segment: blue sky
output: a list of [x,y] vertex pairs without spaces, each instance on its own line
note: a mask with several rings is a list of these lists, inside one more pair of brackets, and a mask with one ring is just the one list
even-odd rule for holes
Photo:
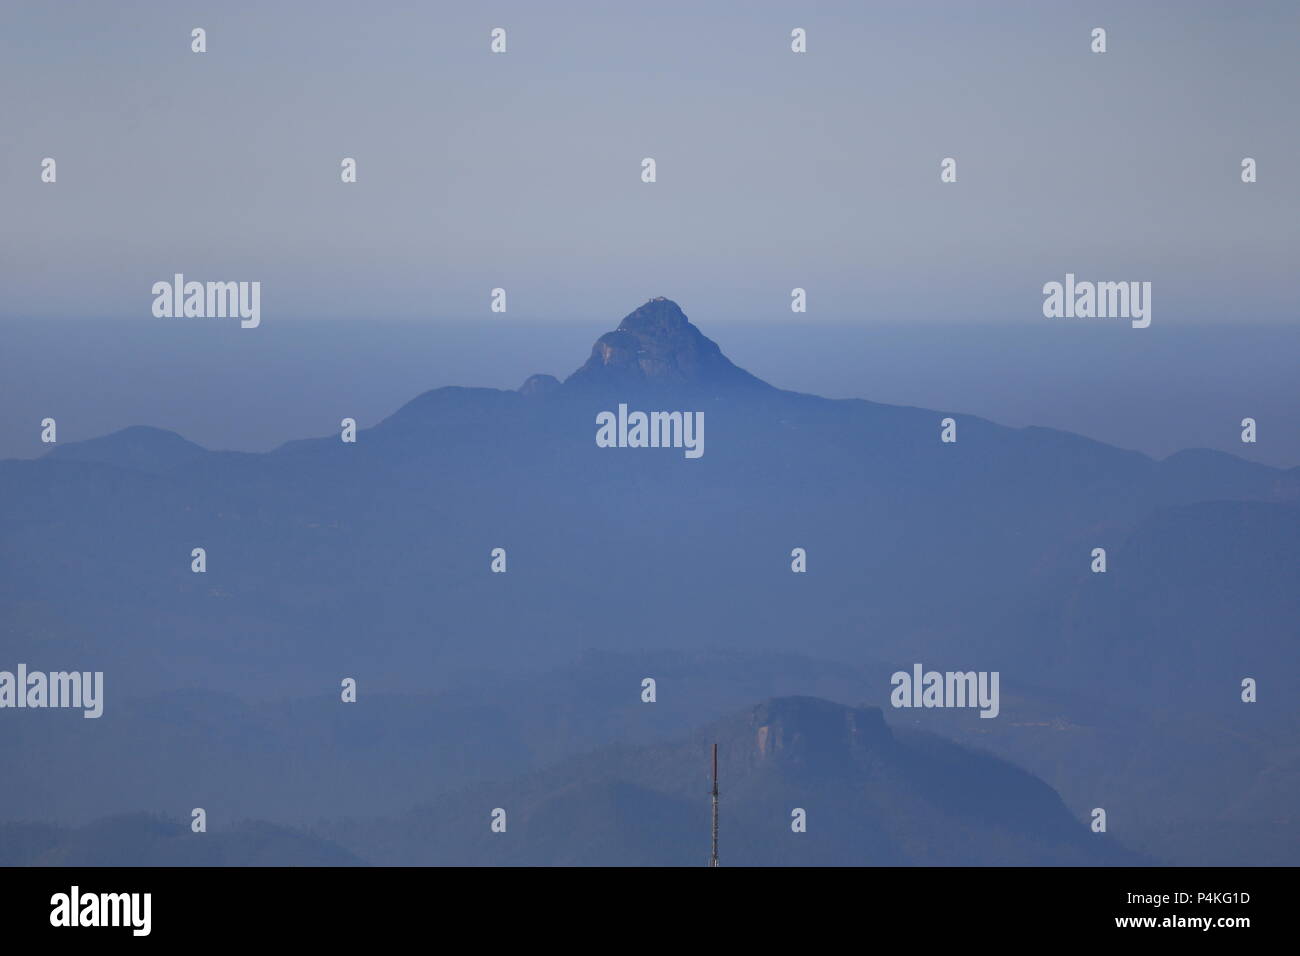
[[[667,294],[712,319],[790,320],[789,289],[807,287],[812,317],[853,322],[1040,320],[1041,284],[1064,275],[1153,281],[1154,327],[1173,322],[1293,321],[1298,300],[1292,279],[1300,257],[1296,51],[1300,6],[1293,3],[755,3],[625,4],[12,3],[0,11],[1,183],[7,227],[0,235],[1,319],[149,317],[151,282],[172,276],[262,281],[264,318],[455,318],[485,314],[490,288],[507,288],[512,316],[553,320],[618,316],[651,295]],[[491,27],[508,29],[509,53],[488,54]],[[359,183],[339,183],[341,157],[358,159]],[[938,162],[958,158],[958,183],[939,184]],[[1088,52],[1092,27],[1108,29],[1109,53]],[[1258,159],[1259,183],[1239,182],[1241,157]],[[807,28],[809,53],[789,53],[789,31]],[[189,52],[191,27],[207,29],[209,53]],[[43,156],[58,160],[58,184],[38,181]],[[657,159],[658,183],[640,183],[640,159]]]
[[[514,388],[528,372],[570,373],[596,337],[651,295],[669,295],[736,361],[778,385],[822,394],[958,410],[1009,423],[1061,427],[1157,455],[1200,444],[1279,465],[1300,464],[1300,422],[1294,421],[1300,194],[1298,3],[746,3],[546,3],[8,3],[0,7],[0,282],[1,378],[0,457],[41,454],[35,422],[56,413],[64,441],[143,423],[172,428],[209,446],[258,450],[333,427],[340,402],[371,424],[422,390],[452,383]],[[262,282],[262,327],[151,318],[152,284],[179,271],[191,279]],[[1041,286],[1069,272],[1082,279],[1151,281],[1153,324],[1043,318]],[[1247,414],[1260,418],[1261,443],[1243,447],[1236,424]],[[507,288],[509,316],[487,312],[492,288]],[[509,53],[488,53],[490,29],[508,30]],[[359,183],[339,182],[342,157],[358,159]],[[957,158],[958,183],[939,183],[939,161]],[[790,289],[807,289],[809,313],[790,313]],[[808,54],[788,51],[793,27],[808,30]],[[1259,182],[1240,182],[1242,156],[1258,160]],[[208,53],[189,52],[192,27],[207,29]],[[1094,26],[1108,29],[1108,53],[1089,52]],[[57,159],[58,183],[39,182],[40,160]],[[639,181],[644,156],[657,159],[658,182]]]

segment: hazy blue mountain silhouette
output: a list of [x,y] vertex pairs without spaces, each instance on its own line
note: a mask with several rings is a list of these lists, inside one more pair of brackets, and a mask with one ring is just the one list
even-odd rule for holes
[[132,426],[107,436],[57,446],[48,453],[48,457],[65,461],[95,462],[150,472],[161,472],[190,462],[206,454],[206,449],[172,432],[147,426]]
[[242,821],[231,826],[196,835],[186,823],[142,812],[108,817],[74,828],[40,824],[0,823],[0,866],[131,866],[154,867],[195,866],[350,866],[361,862],[355,855],[315,835],[258,821]]
[[[625,648],[695,644],[799,650],[842,660],[865,651],[882,658],[958,655],[1014,668],[1032,647],[1057,640],[1017,618],[1027,606],[1062,606],[1085,579],[1106,587],[1125,574],[1122,562],[1104,576],[1086,575],[1091,547],[1120,550],[1137,525],[1157,509],[1228,498],[1295,506],[1295,474],[1210,453],[1182,454],[1160,462],[1065,433],[1039,428],[1011,429],[958,414],[959,443],[938,442],[940,412],[728,385],[749,380],[682,318],[628,386],[586,380],[591,361],[561,386],[531,395],[490,389],[442,388],[421,395],[348,445],[333,437],[293,442],[266,456],[212,452],[142,469],[124,467],[122,449],[140,444],[133,431],[65,448],[42,460],[0,462],[3,592],[18,624],[14,652],[47,651],[92,636],[85,649],[94,658],[156,659],[148,673],[120,667],[118,681],[148,692],[197,683],[311,691],[351,659],[388,679],[424,686],[423,665],[474,666],[506,656],[545,664],[556,651],[602,643]],[[594,442],[596,412],[643,396],[663,407],[706,411],[706,453],[692,462],[673,449],[599,449]],[[623,323],[645,337],[680,313],[671,302],[653,302]],[[1273,594],[1243,607],[1236,628],[1251,633],[1257,613],[1273,628]],[[501,545],[510,553],[511,573],[487,575],[487,551]],[[789,552],[795,545],[809,549],[810,574],[790,575]],[[191,575],[188,554],[197,545],[209,551],[209,573]],[[495,635],[491,642],[453,637],[469,632]],[[1243,558],[1225,544],[1224,565]],[[262,682],[269,665],[284,672]],[[1143,641],[1174,641],[1157,632]],[[367,655],[354,651],[365,633]]]
[[[334,820],[306,830],[249,819],[194,835],[184,823],[154,813],[108,815],[76,828],[38,823],[0,823],[0,866],[349,865],[353,864],[696,865],[708,839],[707,756],[709,743],[719,742],[724,798],[724,845],[731,865],[912,865],[1130,864],[1144,860],[1109,838],[1089,833],[1043,782],[1010,764],[922,732],[889,730],[878,708],[850,708],[811,697],[773,699],[723,719],[682,740],[638,747],[610,747],[513,780],[462,788],[393,818]],[[510,824],[505,836],[487,833],[488,813],[504,803]],[[790,812],[796,805],[809,812],[810,830],[797,836],[789,828]]]
[[[722,800],[722,854],[729,865],[982,865],[1127,864],[1140,859],[1071,817],[1056,794],[1040,780],[1009,764],[918,731],[892,732],[877,707],[853,708],[809,697],[775,698],[722,720],[677,742],[605,749],[516,780],[485,784],[443,797],[391,821],[350,821],[320,828],[322,833],[355,848],[366,847],[375,862],[406,864],[619,865],[703,865],[709,853],[709,747],[718,742]],[[490,832],[490,812],[499,806],[507,811],[506,833]],[[790,825],[795,807],[807,811],[808,832],[795,834]]]
[[[117,700],[113,720],[90,725],[75,714],[10,713],[12,732],[0,738],[0,765],[18,769],[25,786],[0,792],[0,819],[86,821],[141,808],[165,815],[192,804],[196,793],[228,819],[257,818],[296,828],[327,818],[393,815],[431,796],[492,779],[509,779],[602,746],[668,742],[770,695],[801,694],[851,702],[865,689],[883,684],[889,668],[877,661],[853,665],[782,655],[658,651],[634,654],[591,651],[545,672],[512,677],[485,673],[438,694],[365,696],[364,707],[342,707],[333,697],[251,702],[225,693],[178,691],[154,698]],[[1300,858],[1300,827],[1287,822],[1300,796],[1292,726],[1271,726],[1268,714],[1247,707],[1216,716],[1156,705],[1136,712],[1059,691],[1003,684],[1001,718],[990,722],[969,711],[888,710],[889,722],[898,731],[927,730],[1003,757],[1043,778],[1060,793],[1076,819],[1084,821],[1099,802],[1107,807],[1114,837],[1163,861],[1257,863]],[[672,693],[650,706],[632,693],[644,675],[654,675]],[[883,692],[870,701],[889,706]]]
[[[850,701],[875,681],[884,666],[852,667],[789,655],[694,651],[657,651],[634,654],[589,651],[533,674],[460,676],[453,687],[429,694],[365,694],[362,707],[342,707],[336,694],[289,700],[250,700],[225,692],[190,690],[116,701],[112,720],[84,721],[78,713],[8,712],[10,732],[0,737],[0,766],[42,769],[21,787],[0,790],[0,819],[50,819],[81,823],[107,815],[142,809],[165,813],[199,794],[230,818],[258,818],[292,826],[328,817],[398,812],[431,794],[481,780],[514,776],[599,747],[670,739],[770,695],[819,693]],[[651,673],[672,690],[662,703],[647,707],[638,696],[642,677]]]
[[[1075,810],[1093,800],[1088,781],[1106,779],[1115,799],[1176,803],[1183,819],[1256,821],[1271,812],[1263,795],[1227,806],[1221,786],[1156,759],[1159,775],[1111,749],[1117,741],[1195,760],[1188,728],[1242,726],[1241,790],[1264,795],[1295,747],[1298,630],[1296,610],[1298,472],[1192,449],[1161,461],[1053,429],[1013,429],[955,412],[826,399],[771,387],[733,365],[669,300],[654,300],[627,317],[566,380],[539,373],[517,391],[454,387],[426,391],[346,445],[334,433],[257,455],[203,450],[170,433],[138,428],[58,448],[41,460],[0,462],[0,665],[105,670],[110,702],[100,722],[65,714],[26,714],[32,736],[60,753],[129,718],[114,702],[213,692],[248,701],[272,698],[336,699],[341,677],[357,677],[363,699],[449,692],[475,672],[551,670],[585,647],[638,654],[664,648],[721,648],[743,653],[742,672],[767,652],[844,661],[865,685],[842,699],[885,702],[890,671],[911,666],[1002,671],[1005,687],[1036,688],[1037,702],[1070,701],[1049,718],[1073,726],[1100,712],[1096,735],[1064,733],[1083,779],[1052,758],[1052,735],[1025,741],[1006,718],[953,727],[964,716],[937,711],[891,714],[959,737],[969,729],[1057,785]],[[705,411],[705,456],[687,461],[679,449],[597,449],[594,416],[623,402],[635,409]],[[519,747],[485,729],[481,751],[448,776],[396,775],[412,788],[534,766],[570,752],[552,742]],[[523,715],[483,689],[485,706],[514,729]],[[1238,702],[1243,676],[1260,678],[1260,703]],[[1089,573],[1090,550],[1102,546],[1110,556],[1106,575]],[[790,573],[791,547],[808,549],[809,573]],[[489,573],[489,551],[507,548],[509,573]],[[939,419],[957,419],[958,443],[939,442]],[[208,573],[190,573],[190,550],[207,548]],[[635,696],[637,675],[609,692]],[[599,719],[596,706],[572,720]]]
[[571,391],[594,387],[623,389],[653,386],[715,390],[733,388],[766,390],[772,387],[731,363],[716,344],[691,324],[677,304],[662,296],[651,300],[625,317],[616,330],[601,336],[597,341],[587,362],[563,383]]

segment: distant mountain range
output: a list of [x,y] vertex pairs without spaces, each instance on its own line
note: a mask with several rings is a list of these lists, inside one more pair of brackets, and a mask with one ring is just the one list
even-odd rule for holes
[[[1159,859],[1254,862],[1262,856],[1300,863],[1296,821],[1300,712],[1300,474],[1198,449],[1159,461],[1056,430],[1005,427],[963,414],[785,392],[739,369],[667,299],[653,299],[626,317],[566,380],[535,374],[517,391],[444,387],[421,395],[346,445],[336,433],[258,454],[207,451],[171,433],[140,427],[57,448],[38,461],[0,461],[0,665],[105,671],[105,717],[1,711],[23,734],[0,736],[0,761],[21,768],[0,802],[0,817],[76,821],[132,809],[162,812],[145,781],[191,778],[250,817],[305,824],[344,813],[378,818],[488,779],[511,779],[524,808],[552,799],[565,772],[595,789],[581,800],[622,800],[671,822],[701,798],[635,776],[627,760],[695,760],[668,742],[760,700],[794,694],[887,706],[890,674],[918,662],[942,670],[1000,670],[1005,700],[996,720],[941,709],[887,712],[901,754],[913,730],[932,730],[1015,761],[1056,787],[1078,826],[1093,806],[1107,807],[1114,837]],[[622,403],[638,409],[704,411],[708,450],[695,461],[669,449],[596,447],[596,415]],[[609,850],[452,842],[447,855],[463,860],[505,845],[523,863],[635,858],[641,844],[613,814]],[[893,853],[884,821],[840,854],[868,861],[953,862],[931,848]],[[334,747],[359,777],[294,815],[294,795],[327,766]],[[79,763],[98,757],[105,809],[67,792]],[[736,811],[737,826],[755,826],[749,859],[798,862],[800,855],[763,856],[768,813]],[[969,807],[952,810],[969,832],[970,858],[1000,859]],[[695,838],[647,849],[654,861],[698,862]],[[607,746],[650,749],[601,769],[577,755]],[[863,781],[844,768],[836,790],[853,807]],[[885,816],[902,828],[903,789],[891,790]],[[279,775],[235,785],[241,770],[279,765]],[[1041,859],[1008,836],[1001,860]],[[202,785],[204,749],[229,773]],[[358,704],[337,703],[341,678],[358,680]],[[659,702],[639,703],[641,677],[659,680]],[[1240,702],[1242,678],[1259,680],[1259,703]],[[508,573],[490,572],[491,549],[507,550]],[[807,549],[808,573],[790,573],[794,547]],[[207,549],[207,573],[190,572],[192,548]],[[1107,573],[1089,572],[1094,547],[1107,549]],[[955,419],[958,442],[940,442],[940,419]],[[1063,837],[1046,853],[1083,860]],[[363,843],[340,831],[337,841],[364,860]],[[587,647],[604,663],[572,665]],[[565,698],[567,680],[589,697]],[[711,659],[704,682],[690,668]]]
[[[851,708],[807,696],[772,699],[703,729],[678,742],[600,751],[525,777],[450,794],[389,822],[340,824],[323,828],[322,833],[383,863],[410,865],[703,865],[710,848],[709,746],[719,744],[720,852],[731,865],[1086,865],[1135,863],[1141,859],[1071,818],[1055,792],[1030,774],[990,756],[971,751],[924,732],[891,732],[878,708]],[[506,810],[507,830],[497,834],[488,827],[491,810]],[[796,811],[802,811],[803,832],[795,832]]]
[[0,823],[0,866],[132,866],[155,867],[198,866],[352,866],[363,862],[336,845],[303,832],[254,821],[244,821],[223,831],[194,835],[189,826],[173,819],[141,813],[104,818],[80,827],[39,824]]
[[[304,829],[240,820],[199,835],[165,817],[139,813],[107,817],[79,827],[11,823],[0,825],[0,865],[345,865],[360,862],[395,865],[699,865],[709,851],[708,748],[719,743],[727,860],[730,865],[1121,865],[1145,861],[1105,835],[1095,834],[1068,813],[1057,794],[1040,780],[1008,763],[918,731],[891,732],[878,708],[852,708],[808,696],[772,699],[710,725],[679,741],[600,750],[515,779],[452,791],[406,813],[373,820],[347,818]],[[505,832],[493,832],[488,824],[497,808],[505,812]],[[802,833],[791,827],[797,813],[802,815]]]

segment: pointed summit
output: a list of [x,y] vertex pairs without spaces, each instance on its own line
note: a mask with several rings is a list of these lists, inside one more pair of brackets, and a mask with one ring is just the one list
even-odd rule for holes
[[566,380],[565,385],[641,386],[645,385],[770,388],[767,384],[730,362],[715,343],[704,335],[693,325],[674,301],[657,296],[623,318],[617,329],[602,336],[595,342],[589,360]]

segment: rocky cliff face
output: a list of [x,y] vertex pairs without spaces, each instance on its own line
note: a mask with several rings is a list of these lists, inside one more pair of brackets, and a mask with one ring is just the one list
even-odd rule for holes
[[891,742],[891,735],[879,707],[849,708],[812,697],[786,697],[767,701],[752,710],[751,719],[756,726],[755,743],[759,760],[768,758],[801,761],[810,759],[813,750],[829,750],[842,757],[876,749]]
[[852,708],[811,697],[785,697],[766,701],[749,712],[749,728],[743,762],[754,769],[765,768],[794,773],[858,773],[892,749],[893,737],[878,707]]
[[622,386],[670,385],[678,386],[771,388],[726,358],[716,344],[691,323],[675,302],[658,296],[625,317],[615,331],[605,334],[598,339],[587,362],[566,380],[565,386],[570,388],[587,385]]

